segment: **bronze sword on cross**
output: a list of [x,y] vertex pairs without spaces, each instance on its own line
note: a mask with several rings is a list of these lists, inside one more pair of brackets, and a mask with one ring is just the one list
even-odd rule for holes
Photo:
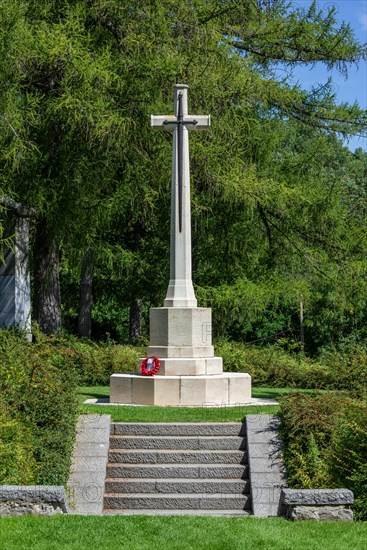
[[151,116],[151,126],[169,130],[173,130],[177,129],[177,164],[178,194],[179,228],[180,233],[182,230],[182,196],[183,178],[184,156],[183,139],[184,141],[184,128],[191,127],[191,129],[207,129],[210,125],[210,115],[206,116],[187,116],[187,99],[184,107],[184,95],[183,91],[179,91],[177,95],[177,103],[175,106],[175,111],[177,112],[177,116]]

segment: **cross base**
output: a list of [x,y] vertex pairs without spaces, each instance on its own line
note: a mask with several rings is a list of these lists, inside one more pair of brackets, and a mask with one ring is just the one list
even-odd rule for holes
[[164,307],[197,307],[197,301],[194,292],[192,281],[187,279],[175,279],[169,281],[169,284],[166,297],[164,301]]
[[251,403],[251,378],[249,374],[243,373],[224,373],[217,375],[191,376],[165,376],[157,375],[153,377],[142,376],[137,374],[112,374],[110,381],[110,403],[127,404],[159,406],[181,406],[214,407],[236,406]]

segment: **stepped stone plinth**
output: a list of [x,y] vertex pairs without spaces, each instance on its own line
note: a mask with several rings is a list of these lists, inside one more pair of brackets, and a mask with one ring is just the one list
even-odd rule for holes
[[113,374],[110,383],[110,402],[115,403],[166,406],[218,406],[229,405],[234,406],[251,402],[251,376],[245,373],[223,373],[222,357],[215,357],[211,337],[211,310],[207,308],[153,308],[150,312],[150,345],[148,349],[148,356],[158,356],[161,364],[159,374],[155,376],[142,376],[138,374]]
[[110,382],[110,402],[115,403],[149,405],[154,406],[234,406],[251,402],[251,379],[248,373],[223,373],[222,358],[214,356],[211,334],[211,309],[207,308],[152,308],[150,312],[150,345],[148,349],[148,356],[159,356],[161,367],[157,376],[143,376],[139,374],[112,374]]

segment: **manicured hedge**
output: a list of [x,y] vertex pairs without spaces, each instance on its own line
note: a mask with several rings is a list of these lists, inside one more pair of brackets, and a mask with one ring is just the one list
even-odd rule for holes
[[364,396],[367,386],[367,352],[363,349],[356,347],[348,353],[343,355],[335,351],[325,352],[320,361],[312,360],[301,354],[291,354],[277,346],[261,347],[240,343],[224,341],[218,341],[215,347],[216,355],[222,356],[225,370],[232,372],[248,372],[252,377],[253,385],[260,386],[264,385],[278,387],[342,390],[352,391],[356,396]]
[[137,372],[139,365],[139,357],[146,355],[146,348],[140,348],[128,345],[117,345],[112,342],[103,343],[99,343],[88,340],[82,340],[71,336],[63,337],[51,336],[47,337],[41,333],[37,333],[37,337],[38,345],[43,346],[52,356],[52,361],[64,370],[75,370],[78,376],[78,381],[79,385],[108,385],[112,373],[119,372]]
[[75,368],[66,368],[51,345],[45,340],[32,344],[25,342],[23,338],[16,335],[12,332],[1,330],[0,335],[0,420],[1,472],[0,483],[21,484],[29,483],[44,484],[64,484],[68,478],[77,414],[77,389],[78,377]]
[[367,404],[365,400],[358,400],[339,395],[319,395],[313,396],[297,393],[284,396],[280,400],[282,424],[282,435],[285,446],[284,453],[290,487],[296,488],[350,488],[355,496],[355,518],[367,521]]

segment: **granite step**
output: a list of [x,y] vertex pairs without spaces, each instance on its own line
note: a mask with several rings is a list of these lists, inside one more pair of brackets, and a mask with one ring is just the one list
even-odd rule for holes
[[161,494],[148,495],[144,493],[131,495],[115,493],[106,493],[104,499],[104,508],[109,510],[118,509],[124,510],[129,509],[153,509],[158,510],[165,509],[174,510],[172,509],[201,510],[250,510],[250,498],[248,495],[218,494],[214,493],[208,494],[171,494],[173,495]]
[[159,436],[115,435],[111,435],[110,440],[110,449],[141,449],[178,450],[237,450],[246,449],[246,440],[237,436],[170,436]]
[[173,465],[159,464],[132,464],[116,463],[107,465],[107,478],[140,478],[144,479],[148,478],[159,479],[169,478],[188,479],[246,479],[248,476],[248,465],[224,464],[211,464],[208,456],[208,463],[204,465],[202,464],[177,464]]
[[209,462],[212,464],[245,464],[247,459],[246,455],[243,451],[229,450],[218,450],[209,452],[206,450],[188,450],[184,451],[178,450],[129,450],[115,450],[113,449],[109,451],[109,463],[124,463],[147,464],[170,464],[185,463],[190,464],[194,463],[199,464],[205,464]]
[[149,515],[172,516],[213,516],[236,517],[252,516],[251,510],[217,510],[175,509],[162,509],[156,510],[148,508],[146,509],[136,509],[138,510],[130,509],[131,510],[123,509],[104,509],[103,514],[110,515]]
[[[222,422],[208,423],[205,422],[201,423],[111,423],[111,435],[130,435],[153,436],[234,436],[245,437],[245,429],[243,424],[239,422]],[[205,408],[202,413],[205,414]]]
[[160,480],[148,478],[144,479],[128,479],[120,480],[112,478],[107,478],[105,482],[105,490],[107,494],[116,493],[147,493],[168,494],[175,493],[184,494],[188,493],[197,494],[213,493],[222,494],[243,494],[248,493],[250,488],[248,480],[234,479],[218,479],[214,478],[209,480],[205,479],[196,480],[190,479],[167,478]]

